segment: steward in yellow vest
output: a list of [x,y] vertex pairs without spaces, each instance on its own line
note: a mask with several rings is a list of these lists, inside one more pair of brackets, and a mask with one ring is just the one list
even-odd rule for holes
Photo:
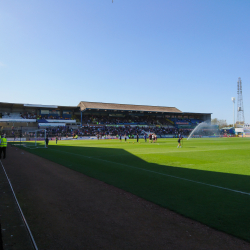
[[0,150],[0,160],[2,157],[2,152],[3,154],[3,159],[7,158],[6,157],[6,152],[7,144],[7,140],[3,135],[1,139]]

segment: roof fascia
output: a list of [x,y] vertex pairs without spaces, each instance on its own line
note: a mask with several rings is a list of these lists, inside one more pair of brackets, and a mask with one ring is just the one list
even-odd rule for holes
[[179,111],[181,112],[172,111],[174,112],[168,111],[151,111],[143,110],[145,111],[137,110],[130,110],[114,109],[107,109],[97,108],[99,109],[95,108],[85,108],[85,110],[103,110],[101,111],[106,110],[112,111],[114,110],[118,111],[131,112],[144,112],[159,113],[170,113],[183,114],[183,112]]

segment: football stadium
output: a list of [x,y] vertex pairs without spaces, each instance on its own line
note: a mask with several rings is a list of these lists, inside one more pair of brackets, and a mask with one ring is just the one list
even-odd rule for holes
[[25,245],[27,249],[183,249],[186,244],[190,245],[186,249],[205,249],[248,249],[250,238],[249,220],[250,204],[250,179],[249,175],[250,159],[249,155],[250,145],[249,138],[226,134],[211,124],[211,113],[201,113],[183,112],[177,108],[170,107],[101,103],[81,101],[77,106],[40,105],[30,104],[0,103],[0,124],[2,138],[6,138],[8,143],[5,159],[1,159],[1,184],[5,194],[2,194],[1,213],[2,244],[8,246],[13,245],[13,236],[19,245]]
[[141,136],[149,132],[157,134],[164,138],[168,137],[172,137],[180,133],[186,136],[200,123],[205,121],[211,123],[211,114],[203,113],[199,113],[183,112],[174,107],[167,107],[138,105],[116,104],[89,102],[82,101],[76,106],[38,105],[28,104],[0,103],[0,124],[2,129],[2,133],[6,134],[8,138],[20,137],[20,130],[22,129],[22,137],[37,130],[45,128],[51,136],[59,135],[68,136],[78,135],[83,136],[95,136],[98,134],[103,137],[105,136],[112,137],[119,135],[135,136],[137,133]]

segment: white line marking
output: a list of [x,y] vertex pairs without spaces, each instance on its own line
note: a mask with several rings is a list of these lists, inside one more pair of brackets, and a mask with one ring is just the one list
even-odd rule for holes
[[33,245],[36,250],[38,250],[38,248],[35,241],[31,231],[24,215],[22,211],[21,206],[20,206],[16,196],[10,180],[5,169],[3,164],[1,160],[0,160],[2,167],[8,181],[13,194],[15,200],[19,209],[19,211],[21,214],[21,216],[27,229]]
[[215,185],[205,183],[188,179],[172,175],[162,173],[146,169],[136,167],[121,163],[119,163],[111,161],[98,158],[86,156],[84,155],[72,153],[64,151],[52,149],[50,149],[50,150],[67,153],[70,154],[79,156],[96,160],[107,162],[109,163],[116,164],[128,167],[140,170],[157,174],[170,177],[187,181],[195,183],[204,185],[221,189],[234,192],[243,194],[248,195],[250,196],[250,193],[245,192],[237,190],[227,188]]

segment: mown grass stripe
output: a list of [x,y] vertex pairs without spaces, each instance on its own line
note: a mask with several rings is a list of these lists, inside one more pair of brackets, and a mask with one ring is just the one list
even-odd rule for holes
[[229,191],[246,195],[250,196],[250,193],[245,192],[228,188],[215,185],[197,181],[185,178],[167,174],[154,171],[146,169],[140,168],[125,164],[111,161],[102,159],[95,157],[85,156],[85,155],[73,153],[61,150],[49,149],[51,150],[59,152],[61,152],[87,158],[95,160],[97,160],[114,164],[119,165],[125,166],[131,168],[148,172],[154,173],[156,174],[165,176],[178,179],[187,181],[199,184],[208,186],[225,190]]

